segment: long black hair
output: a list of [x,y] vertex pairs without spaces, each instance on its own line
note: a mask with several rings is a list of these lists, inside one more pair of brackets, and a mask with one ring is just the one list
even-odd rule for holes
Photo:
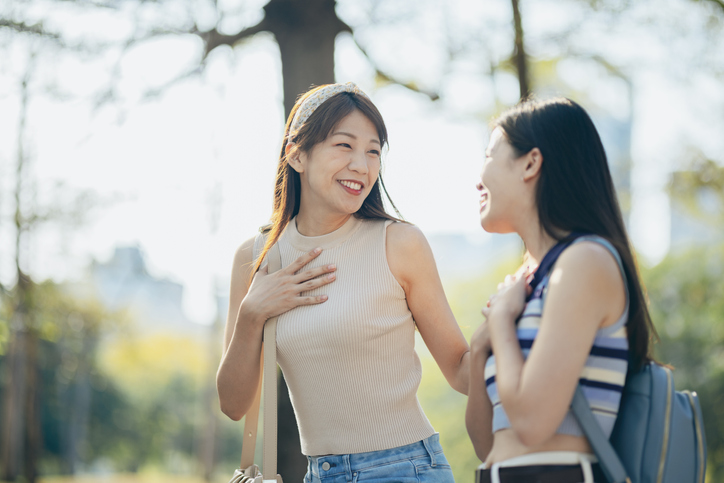
[[621,257],[625,271],[629,297],[628,337],[633,370],[653,359],[651,353],[652,339],[656,334],[648,309],[634,254],[627,234],[617,199],[604,148],[592,120],[582,107],[570,99],[557,98],[545,101],[527,100],[502,114],[492,125],[502,129],[516,156],[521,157],[537,147],[542,153],[543,161],[535,195],[540,223],[546,233],[559,241],[563,232],[580,232],[598,235],[612,243]]

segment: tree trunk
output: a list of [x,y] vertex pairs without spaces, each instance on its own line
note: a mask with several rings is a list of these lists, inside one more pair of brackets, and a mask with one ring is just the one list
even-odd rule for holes
[[[27,335],[26,331],[11,327],[12,333],[6,363],[8,374],[7,384],[5,388],[5,398],[2,429],[2,454],[0,480],[7,481],[15,481],[20,474],[21,469],[20,464],[24,457],[23,437],[26,419],[24,413],[24,407],[26,391],[26,343]],[[15,312],[11,326],[16,326],[24,324],[17,319],[21,316]]]
[[23,238],[29,227],[22,205],[25,187],[24,180],[26,173],[28,160],[24,151],[29,101],[29,84],[35,67],[35,54],[31,51],[28,64],[21,85],[21,98],[19,114],[14,195],[15,207],[14,219],[15,237],[15,265],[17,280],[14,290],[13,311],[11,327],[11,356],[8,364],[9,380],[6,389],[2,442],[2,478],[14,482],[22,471],[28,482],[35,483],[37,476],[37,465],[42,445],[39,394],[38,336],[31,322],[31,301],[32,281],[23,271],[21,266]]
[[[335,82],[334,71],[334,51],[336,36],[343,31],[350,31],[350,28],[337,17],[335,9],[335,0],[271,0],[265,7],[265,21],[276,39],[281,53],[285,118],[287,118],[299,95],[305,92],[313,85],[321,85]],[[301,452],[298,429],[286,384],[283,377],[279,377],[278,400],[278,466],[280,474],[288,481],[302,481],[306,472],[307,461]]]
[[40,379],[38,359],[39,338],[36,332],[32,329],[27,332],[27,375],[26,410],[26,432],[25,445],[24,474],[28,483],[36,483],[38,476],[38,463],[42,447],[42,436],[40,414]]
[[519,4],[519,0],[511,0],[514,20],[515,40],[514,61],[518,75],[520,90],[520,98],[524,100],[530,93],[530,89],[527,58],[524,41],[524,34]]
[[287,117],[298,97],[312,86],[335,82],[334,73],[334,49],[336,36],[341,32],[351,29],[336,16],[335,0],[273,0],[264,7],[266,13],[265,20],[276,39],[280,49],[282,66],[285,113]]

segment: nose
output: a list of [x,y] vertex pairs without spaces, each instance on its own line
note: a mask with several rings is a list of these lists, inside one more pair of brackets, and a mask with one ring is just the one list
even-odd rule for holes
[[476,188],[478,191],[482,191],[484,188],[481,180],[476,183]]
[[349,169],[360,174],[365,175],[369,172],[368,162],[366,153],[356,151],[352,153],[349,165]]

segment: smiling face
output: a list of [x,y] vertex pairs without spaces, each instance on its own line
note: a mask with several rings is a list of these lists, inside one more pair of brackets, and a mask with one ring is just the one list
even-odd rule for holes
[[514,151],[501,128],[495,128],[491,134],[489,144],[486,151],[486,158],[481,175],[481,181],[477,184],[477,188],[480,192],[480,219],[481,225],[487,232],[504,233],[516,232],[516,217],[521,213],[522,203],[526,198],[523,188],[523,163],[518,163]]
[[300,212],[315,213],[322,215],[351,215],[359,210],[377,180],[380,168],[381,147],[378,133],[373,123],[358,110],[354,110],[335,126],[325,140],[317,144],[308,152],[301,151],[290,160],[290,165],[300,174],[301,186]]

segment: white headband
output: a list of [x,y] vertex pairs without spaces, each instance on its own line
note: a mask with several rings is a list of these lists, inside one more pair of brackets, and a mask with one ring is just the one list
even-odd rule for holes
[[320,89],[305,99],[298,109],[294,117],[289,130],[289,135],[291,139],[296,133],[318,107],[333,96],[342,92],[348,92],[357,94],[368,97],[358,86],[351,82],[343,84],[330,84]]

